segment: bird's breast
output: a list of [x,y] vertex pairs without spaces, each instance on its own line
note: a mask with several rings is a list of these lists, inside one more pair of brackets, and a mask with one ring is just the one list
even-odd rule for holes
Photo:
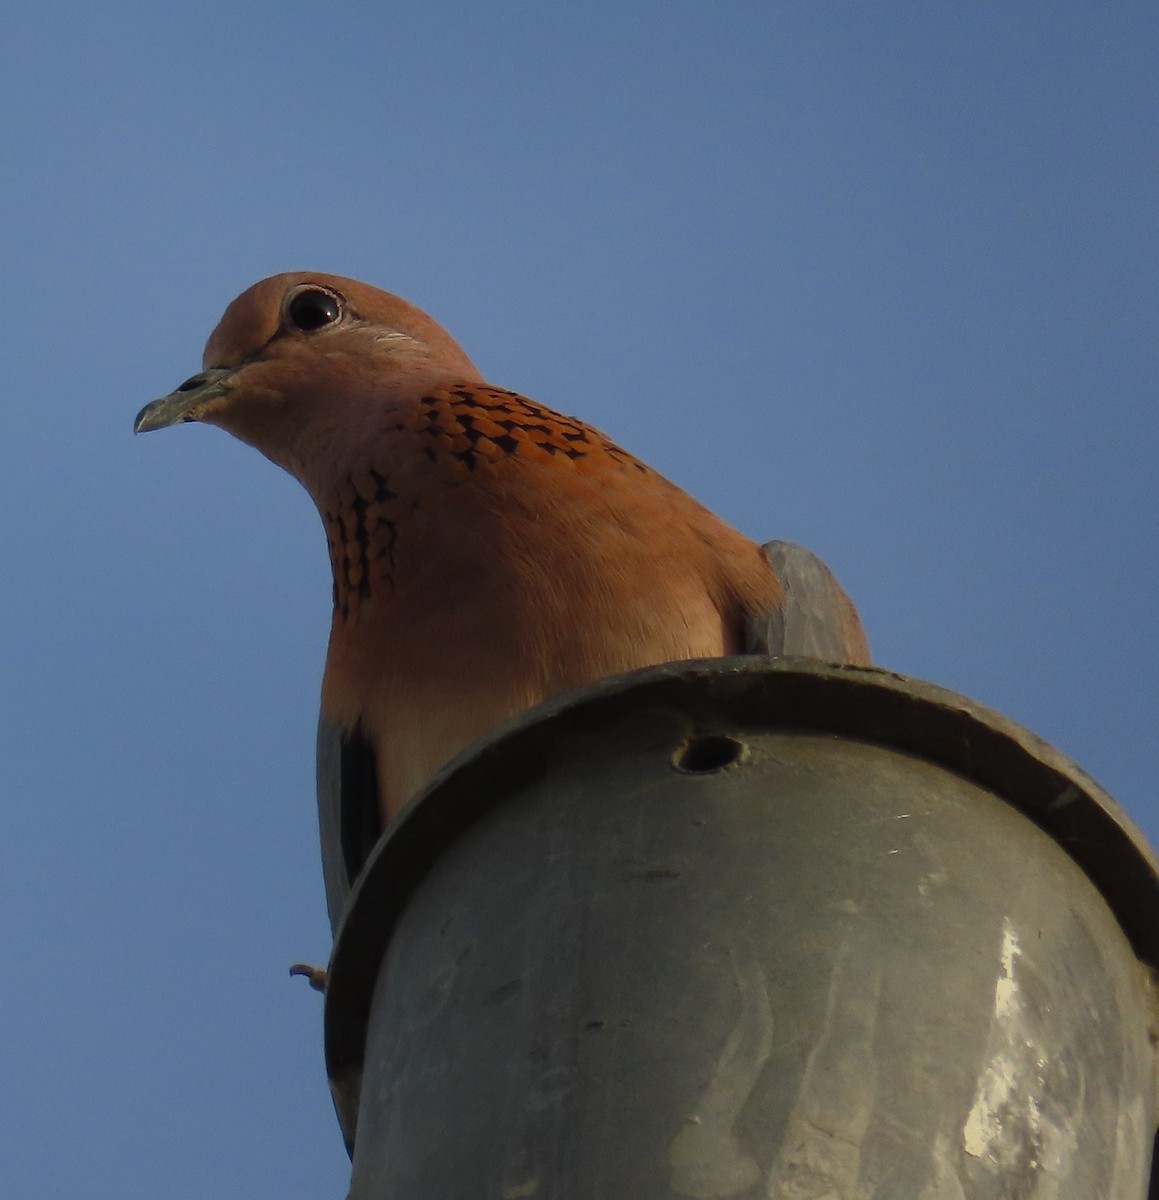
[[334,619],[322,701],[329,718],[369,734],[380,755],[380,785],[390,809],[471,740],[541,699],[614,673],[665,661],[714,656],[735,650],[736,613],[723,593],[721,562],[731,554],[768,577],[756,547],[598,432],[506,391],[466,387],[433,393],[385,427],[361,468],[343,475],[320,506],[326,528],[334,577]]

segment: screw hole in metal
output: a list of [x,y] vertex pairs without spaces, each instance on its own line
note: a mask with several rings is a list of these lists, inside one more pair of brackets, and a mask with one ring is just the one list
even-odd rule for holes
[[740,763],[746,756],[747,748],[743,743],[731,737],[720,735],[707,735],[693,739],[677,749],[672,759],[673,766],[679,771],[689,774],[709,774],[720,771]]

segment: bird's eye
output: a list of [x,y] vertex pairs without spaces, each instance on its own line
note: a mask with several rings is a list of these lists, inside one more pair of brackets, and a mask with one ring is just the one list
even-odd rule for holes
[[293,325],[302,331],[311,332],[335,323],[341,318],[342,310],[339,299],[332,293],[318,289],[306,289],[294,296],[287,309],[288,316]]

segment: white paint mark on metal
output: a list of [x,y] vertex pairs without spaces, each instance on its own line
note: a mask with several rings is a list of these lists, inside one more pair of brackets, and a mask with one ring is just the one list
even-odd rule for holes
[[990,1061],[978,1080],[974,1101],[963,1128],[963,1148],[968,1155],[979,1158],[987,1155],[1001,1138],[1003,1116],[1016,1089],[1015,1069],[1013,1064],[1002,1055],[996,1055]]
[[1070,1176],[1078,1144],[1076,1132],[1082,1123],[1086,1092],[1081,1063],[1061,1048],[1044,1042],[1047,1028],[1033,998],[1042,988],[1027,987],[1027,978],[1033,984],[1033,967],[1027,966],[1017,932],[1009,919],[1004,922],[998,952],[998,969],[988,1040],[971,1107],[962,1127],[962,1151],[972,1159],[982,1176],[1014,1182],[1036,1200],[1057,1200],[1062,1183]]
[[1001,972],[995,985],[995,1016],[999,1019],[1016,1019],[1019,1014],[1020,1004],[1015,969],[1016,964],[1021,952],[1016,932],[1010,927],[1009,922],[1004,922],[1002,942],[1000,952],[1000,966]]

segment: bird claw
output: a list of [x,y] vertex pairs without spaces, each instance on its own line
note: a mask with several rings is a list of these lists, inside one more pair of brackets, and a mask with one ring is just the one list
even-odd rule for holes
[[327,970],[302,963],[294,963],[289,968],[290,977],[301,976],[306,978],[311,988],[321,993],[326,993],[328,978]]

